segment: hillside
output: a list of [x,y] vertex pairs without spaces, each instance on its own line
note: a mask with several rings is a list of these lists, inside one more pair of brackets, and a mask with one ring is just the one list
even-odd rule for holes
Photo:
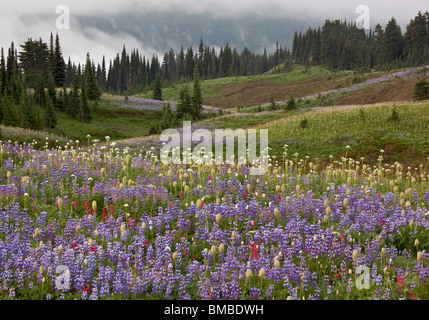
[[[387,101],[413,101],[413,88],[416,81],[424,76],[422,68],[412,68],[380,72],[375,71],[370,73],[358,74],[349,71],[331,72],[319,67],[307,69],[301,67],[287,73],[267,74],[259,76],[245,77],[235,77],[202,81],[202,89],[204,100],[204,104],[219,108],[227,109],[268,103],[272,94],[277,102],[281,103],[292,95],[295,99],[309,99],[319,95],[332,96],[335,98],[329,100],[328,104],[342,104],[359,103],[366,104]],[[181,84],[162,89],[165,100],[178,101]],[[150,99],[154,93],[150,92],[135,95],[134,97]]]

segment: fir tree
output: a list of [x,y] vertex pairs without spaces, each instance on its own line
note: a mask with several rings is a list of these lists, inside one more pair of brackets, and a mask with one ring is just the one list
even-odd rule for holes
[[6,91],[7,85],[7,81],[6,66],[5,61],[3,48],[1,48],[0,68],[0,98]]
[[287,111],[291,111],[296,109],[296,103],[294,98],[292,97],[294,96],[290,96],[286,104],[285,110],[286,109]]
[[180,118],[184,118],[188,115],[189,116],[193,116],[192,104],[191,99],[187,86],[183,85],[179,93],[179,101],[177,105],[177,117]]
[[3,124],[7,126],[14,126],[18,123],[16,123],[15,111],[13,107],[13,103],[11,98],[10,96],[7,96],[3,97],[2,105],[3,109]]
[[43,74],[41,73],[39,73],[35,84],[34,91],[35,98],[36,102],[39,106],[44,107],[46,103],[45,87],[45,83]]
[[0,123],[4,122],[3,121],[4,111],[3,102],[3,98],[1,94],[0,96]]
[[202,98],[201,88],[199,78],[199,70],[197,66],[194,71],[193,89],[192,104],[194,117],[199,120],[200,119],[201,119],[203,99]]
[[162,86],[161,77],[158,75],[157,75],[154,83],[153,92],[153,99],[156,100],[163,101],[162,92]]
[[278,108],[278,107],[275,101],[273,92],[272,91],[270,98],[270,110],[277,110]]
[[420,101],[429,99],[429,82],[428,82],[424,79],[422,79],[415,83],[414,89],[413,92],[413,96],[415,101]]
[[32,114],[33,106],[30,106],[29,100],[29,96],[27,94],[27,89],[25,83],[25,81],[23,81],[23,91],[21,95],[21,101],[20,105],[21,107],[21,127],[25,128],[29,128],[33,125],[34,121]]
[[70,118],[75,118],[76,120],[79,116],[80,105],[81,101],[80,96],[80,90],[78,78],[77,74],[75,74],[73,87],[70,94],[68,106],[66,110]]
[[45,111],[44,121],[45,123],[45,127],[50,128],[55,128],[56,124],[57,124],[57,120],[53,104],[52,100],[48,97],[46,97],[46,102],[47,100]]
[[402,33],[400,26],[396,22],[396,21],[393,17],[388,23],[385,29],[384,36],[385,56],[386,60],[390,63],[398,59],[401,59],[404,46]]
[[[94,101],[99,99],[101,95],[101,91],[96,81],[94,70],[90,58],[89,53],[87,53],[85,68],[85,72],[86,90],[87,99]],[[83,90],[83,85],[82,88]]]
[[54,79],[52,74],[49,74],[48,79],[47,86],[49,98],[51,99],[54,107],[55,109],[57,106],[57,100],[55,84]]
[[88,122],[88,123],[92,121],[91,111],[90,108],[87,95],[87,85],[86,80],[83,76],[82,81],[81,100],[81,121],[84,122]]
[[59,40],[59,38],[58,34],[56,34],[55,43],[55,47],[53,55],[53,68],[52,73],[54,78],[54,82],[57,87],[62,87],[64,84],[66,80],[66,69],[67,67],[63,58]]

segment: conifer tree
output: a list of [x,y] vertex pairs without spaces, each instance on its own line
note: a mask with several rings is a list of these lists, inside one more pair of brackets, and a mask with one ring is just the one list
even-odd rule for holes
[[15,126],[16,124],[15,111],[12,105],[13,104],[12,100],[10,96],[4,96],[3,99],[2,103],[3,111],[3,124],[7,126]]
[[47,84],[48,94],[53,104],[53,107],[56,108],[57,106],[57,100],[55,84],[54,79],[52,74],[49,74]]
[[91,112],[88,100],[87,93],[87,83],[85,77],[83,77],[82,80],[81,99],[81,121],[90,123],[92,119]]
[[21,121],[20,126],[24,128],[30,128],[30,125],[32,122],[29,115],[30,111],[30,108],[28,104],[27,95],[27,89],[25,83],[25,81],[23,81],[23,90],[21,96],[21,100],[20,104],[21,110],[20,108],[21,113],[20,118]]
[[63,58],[59,40],[59,38],[58,34],[56,34],[55,43],[55,47],[53,55],[53,72],[54,82],[57,87],[62,87],[66,80],[66,69],[67,67]]
[[0,98],[6,91],[7,85],[7,81],[6,66],[5,61],[3,48],[1,48],[0,67]]
[[414,87],[413,96],[415,101],[420,101],[429,99],[429,82],[428,82],[424,79],[422,79],[417,82],[416,82]]
[[[94,101],[99,99],[101,95],[101,91],[96,81],[94,69],[91,62],[90,58],[89,53],[87,55],[85,67],[85,73],[86,89],[85,87],[87,99]],[[82,84],[82,88],[83,90],[83,86]]]
[[402,33],[400,26],[396,22],[396,21],[393,17],[388,23],[385,29],[384,34],[385,57],[388,63],[390,63],[398,59],[401,59],[404,46]]
[[4,122],[3,121],[4,112],[3,101],[3,97],[4,96],[0,95],[0,123]]
[[161,77],[158,75],[157,75],[154,83],[153,94],[153,99],[156,100],[163,101],[162,92],[162,88]]
[[49,73],[54,74],[54,66],[55,62],[54,55],[54,44],[53,35],[51,31],[50,38],[49,46],[48,59],[48,69]]
[[294,96],[290,96],[286,104],[285,108],[287,111],[291,111],[296,109],[296,103],[294,98],[292,97]]
[[187,116],[193,116],[192,102],[191,99],[188,89],[188,87],[184,85],[181,89],[179,93],[179,101],[177,105],[177,116],[179,119]]
[[56,124],[57,124],[57,120],[53,104],[52,100],[48,97],[46,97],[46,101],[47,101],[45,110],[45,114],[44,118],[45,122],[45,127],[50,128],[55,128]]
[[197,66],[194,71],[193,90],[192,103],[194,118],[199,119],[197,120],[201,119],[202,107],[203,102],[200,83],[199,78],[199,70]]
[[43,74],[40,71],[39,73],[35,84],[34,91],[35,99],[38,105],[42,107],[44,107],[46,103],[45,87],[45,83]]
[[70,118],[75,118],[76,120],[79,116],[80,104],[81,104],[80,93],[79,94],[80,88],[77,74],[75,74],[73,87],[70,94],[68,106],[66,110]]

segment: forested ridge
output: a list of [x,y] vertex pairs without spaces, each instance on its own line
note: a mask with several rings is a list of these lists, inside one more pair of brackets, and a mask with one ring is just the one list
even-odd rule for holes
[[[329,70],[355,70],[359,72],[367,72],[373,69],[388,70],[397,68],[424,65],[429,64],[429,12],[419,12],[409,23],[404,34],[393,17],[384,28],[379,24],[368,32],[347,21],[327,20],[323,26],[316,29],[310,28],[304,33],[295,32],[292,49],[290,50],[277,43],[275,52],[269,53],[265,49],[262,54],[254,53],[245,48],[240,52],[227,44],[216,51],[214,46],[205,45],[202,37],[197,49],[181,47],[177,53],[172,48],[161,57],[155,55],[148,57],[141,54],[138,49],[132,49],[130,53],[125,48],[107,63],[105,57],[96,64],[87,53],[85,65],[64,60],[59,37],[51,34],[48,44],[41,39],[29,39],[17,47],[13,42],[7,51],[1,48],[0,67],[0,123],[7,125],[34,129],[53,128],[57,125],[56,113],[61,112],[78,121],[92,122],[91,105],[96,106],[103,92],[127,96],[154,88],[158,100],[162,99],[161,87],[181,83],[194,81],[194,91],[199,92],[198,81],[227,77],[260,75],[269,71],[276,72],[288,72],[295,63],[307,66],[325,65]],[[183,92],[182,110],[189,108],[191,104],[185,101],[197,100],[194,115],[200,115],[202,101],[201,97],[194,98]]]

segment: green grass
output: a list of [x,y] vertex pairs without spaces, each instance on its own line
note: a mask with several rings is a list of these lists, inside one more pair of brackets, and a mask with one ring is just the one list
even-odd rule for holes
[[66,115],[61,113],[57,113],[58,123],[56,127],[52,132],[61,135],[63,135],[72,140],[87,141],[87,135],[91,135],[91,139],[105,140],[105,136],[109,136],[112,140],[125,139],[148,135],[150,123],[159,118],[161,112],[151,111],[143,111],[132,109],[119,108],[115,103],[103,100],[99,104],[96,109],[92,104],[92,117],[93,119],[91,123],[84,123],[75,119],[71,119]]
[[[288,144],[288,155],[298,153],[299,159],[307,156],[311,158],[328,159],[331,154],[336,158],[346,155],[346,146],[350,146],[347,156],[356,159],[365,156],[367,162],[377,162],[381,150],[384,150],[383,158],[390,163],[397,161],[402,163],[417,165],[424,163],[429,155],[429,116],[425,115],[429,107],[429,103],[396,106],[400,117],[400,122],[389,122],[388,119],[392,113],[393,105],[387,104],[371,107],[363,108],[363,117],[360,111],[361,107],[357,106],[316,110],[294,117],[285,118],[261,127],[268,128],[270,145],[273,154],[279,156],[283,155],[283,146]],[[299,124],[304,118],[308,119],[308,129],[302,129]]]
[[[249,84],[255,82],[269,82],[275,84],[292,84],[320,78],[330,77],[336,77],[345,73],[334,73],[318,68],[313,68],[309,69],[299,69],[286,73],[268,74],[253,76],[231,77],[201,81],[201,88],[203,97],[211,97],[217,94],[220,88],[234,85]],[[180,84],[169,87],[162,90],[164,100],[169,101],[178,101],[179,97],[180,89],[185,85],[192,89],[192,83],[187,83],[187,84]],[[133,96],[135,97],[149,99],[153,98],[153,91],[148,91]]]
[[297,112],[289,112],[279,111],[281,112],[263,113],[257,113],[253,114],[249,113],[245,113],[234,115],[229,115],[207,120],[198,124],[202,126],[209,125],[214,128],[221,129],[231,129],[233,130],[241,128],[245,129],[248,128],[260,125],[267,124],[273,121],[297,114]]

